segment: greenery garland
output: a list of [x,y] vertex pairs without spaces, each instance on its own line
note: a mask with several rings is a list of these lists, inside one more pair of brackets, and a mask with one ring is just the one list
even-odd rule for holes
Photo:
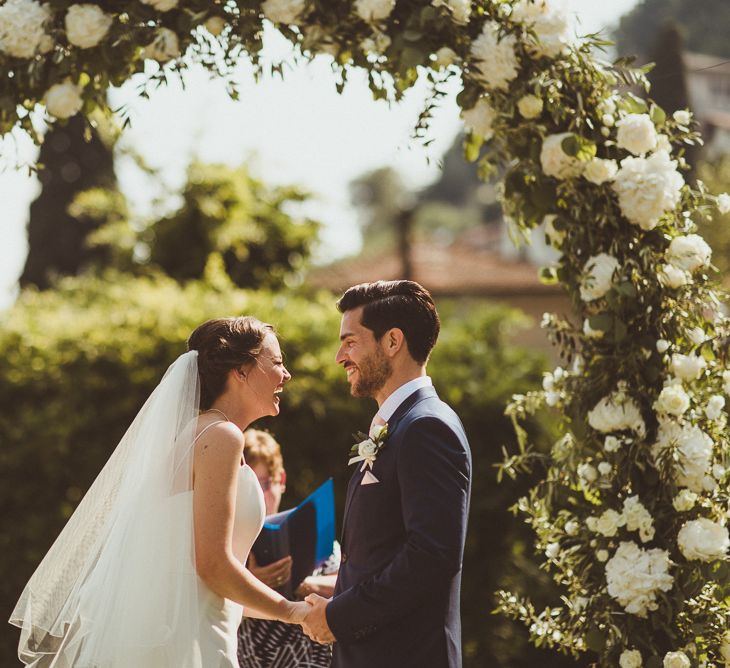
[[[601,666],[715,666],[730,662],[728,558],[728,435],[725,396],[730,393],[730,373],[725,366],[726,320],[709,279],[711,250],[695,232],[697,220],[730,211],[730,195],[710,196],[699,182],[694,189],[684,182],[684,147],[700,141],[688,110],[668,117],[659,107],[629,92],[647,84],[643,72],[626,61],[604,62],[594,55],[607,44],[594,35],[574,39],[564,10],[553,0],[362,0],[334,3],[318,0],[119,0],[111,9],[59,0],[5,0],[0,10],[0,135],[18,126],[34,133],[30,113],[41,103],[51,118],[60,119],[106,107],[106,90],[143,71],[152,85],[196,61],[225,79],[235,97],[231,69],[241,56],[249,57],[259,74],[264,18],[272,22],[297,48],[301,59],[331,53],[339,87],[352,67],[365,68],[375,98],[397,99],[423,74],[438,99],[448,78],[462,76],[463,89],[458,99],[467,129],[466,153],[486,177],[503,167],[503,208],[518,235],[544,223],[547,240],[561,253],[555,265],[543,271],[543,280],[560,282],[572,299],[575,320],[546,315],[545,326],[567,363],[545,377],[543,391],[517,397],[508,409],[520,436],[521,452],[507,459],[501,472],[513,476],[537,463],[545,465],[545,477],[516,505],[536,532],[546,566],[565,593],[562,605],[541,611],[511,593],[499,592],[501,610],[528,623],[533,642],[577,655],[591,651]],[[545,406],[561,411],[563,434],[547,457],[531,450],[520,420]],[[426,132],[430,105],[419,120],[417,134]]]

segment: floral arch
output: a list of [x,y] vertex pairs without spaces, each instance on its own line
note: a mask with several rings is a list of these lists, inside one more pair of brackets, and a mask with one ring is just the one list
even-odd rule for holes
[[[553,0],[263,0],[129,0],[74,3],[68,0],[5,0],[0,7],[0,136],[19,126],[34,134],[30,113],[41,103],[51,120],[106,108],[106,90],[143,71],[146,59],[162,64],[150,78],[158,81],[196,61],[224,79],[238,58],[248,57],[258,69],[264,19],[274,23],[304,59],[331,53],[339,87],[352,67],[365,68],[374,97],[397,100],[422,75],[428,78],[437,99],[448,79],[461,76],[463,89],[458,99],[468,131],[464,150],[486,179],[499,167],[504,171],[502,206],[515,231],[522,234],[543,223],[548,242],[561,254],[555,265],[543,271],[544,280],[560,283],[572,299],[573,317],[546,316],[544,324],[566,364],[545,377],[543,391],[517,397],[508,409],[520,436],[521,452],[507,459],[502,472],[513,475],[536,463],[545,468],[542,480],[517,506],[534,529],[546,567],[565,592],[561,606],[541,611],[510,593],[499,592],[501,610],[528,623],[533,641],[574,654],[593,652],[601,666],[689,668],[730,662],[728,536],[728,436],[725,395],[730,394],[730,371],[725,370],[727,322],[710,279],[712,250],[696,232],[696,221],[730,209],[730,195],[715,197],[685,182],[683,148],[700,141],[688,110],[672,115],[629,92],[645,85],[644,72],[623,61],[608,64],[594,55],[606,44],[596,36],[573,38],[565,11]],[[563,435],[544,458],[530,448],[521,420],[544,405],[561,412]],[[415,132],[425,134],[430,108],[425,108]]]

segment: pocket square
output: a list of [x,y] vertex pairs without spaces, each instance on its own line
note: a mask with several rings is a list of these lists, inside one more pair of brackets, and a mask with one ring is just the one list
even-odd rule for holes
[[360,484],[365,485],[379,483],[379,480],[367,469]]

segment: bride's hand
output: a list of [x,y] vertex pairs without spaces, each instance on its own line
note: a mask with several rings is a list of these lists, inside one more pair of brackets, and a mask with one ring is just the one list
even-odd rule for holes
[[311,605],[303,601],[289,601],[288,604],[287,616],[283,621],[293,624],[301,624],[304,620],[311,609]]

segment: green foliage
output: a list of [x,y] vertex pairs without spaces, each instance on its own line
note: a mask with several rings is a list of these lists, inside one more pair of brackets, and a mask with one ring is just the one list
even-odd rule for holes
[[680,26],[685,39],[686,48],[692,51],[714,55],[724,58],[730,57],[730,47],[726,38],[730,23],[730,7],[725,0],[641,0],[632,10],[622,17],[615,35],[619,51],[624,54],[639,54],[645,58],[650,56],[649,51],[658,27],[672,21]]
[[[13,408],[0,415],[0,474],[6,483],[0,489],[0,504],[4,510],[0,538],[1,599],[6,618],[26,581],[167,366],[184,350],[185,339],[194,327],[207,318],[230,314],[253,313],[278,327],[286,361],[294,377],[284,394],[281,417],[260,422],[281,440],[290,477],[285,505],[301,499],[326,476],[335,476],[340,519],[345,486],[351,472],[346,465],[353,432],[368,425],[375,405],[350,397],[343,372],[334,362],[340,320],[331,294],[303,295],[210,288],[210,283],[188,282],[184,287],[168,277],[110,275],[61,280],[53,292],[23,291],[16,306],[5,316],[0,337],[0,405]],[[540,357],[508,343],[520,321],[512,311],[471,304],[441,305],[444,329],[429,369],[442,396],[454,406],[464,420],[474,454],[474,485],[463,589],[464,640],[468,666],[531,664],[541,659],[547,665],[561,665],[552,657],[543,657],[528,645],[526,635],[515,623],[490,614],[495,588],[515,585],[520,591],[544,591],[544,581],[530,557],[528,529],[505,511],[525,487],[495,486],[495,468],[503,445],[513,442],[509,422],[502,414],[507,397],[537,385],[542,365]],[[2,631],[2,665],[11,665],[18,632],[7,625]]]

